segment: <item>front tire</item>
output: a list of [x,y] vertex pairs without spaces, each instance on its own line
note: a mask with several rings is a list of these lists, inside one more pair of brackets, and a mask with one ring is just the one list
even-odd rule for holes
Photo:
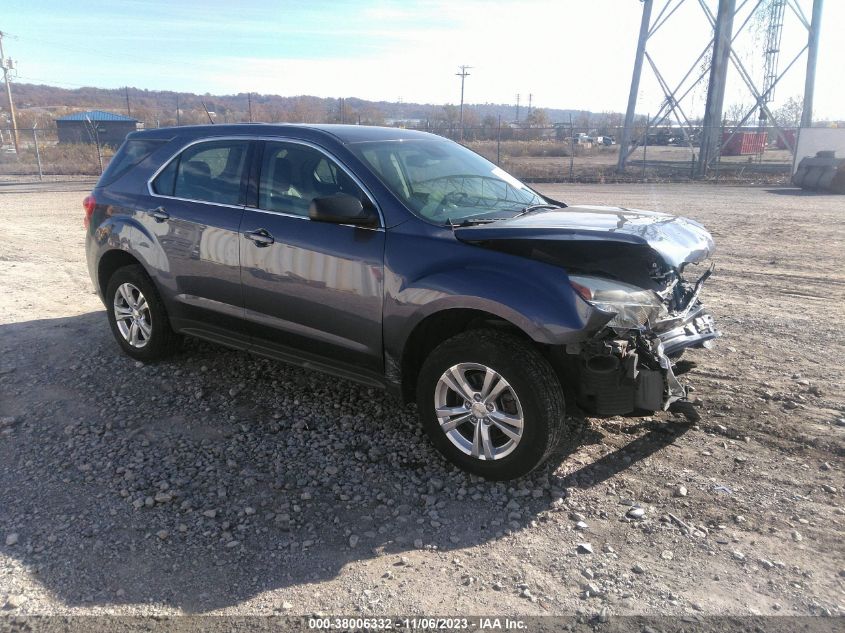
[[180,338],[171,328],[162,300],[152,281],[140,265],[129,265],[117,269],[109,279],[105,294],[108,319],[113,335],[124,352],[131,357],[144,362],[151,362],[167,357],[178,348]]
[[484,329],[464,332],[444,342],[432,351],[421,366],[417,386],[417,405],[421,422],[433,444],[448,460],[464,470],[492,480],[509,480],[523,476],[541,465],[557,447],[565,425],[565,410],[563,389],[551,365],[531,344],[511,333]]

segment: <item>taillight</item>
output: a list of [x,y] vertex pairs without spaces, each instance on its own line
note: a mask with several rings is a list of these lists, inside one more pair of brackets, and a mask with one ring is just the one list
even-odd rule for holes
[[89,195],[84,198],[83,202],[83,206],[85,213],[84,222],[84,226],[87,230],[90,224],[92,215],[96,206],[96,201],[93,195]]

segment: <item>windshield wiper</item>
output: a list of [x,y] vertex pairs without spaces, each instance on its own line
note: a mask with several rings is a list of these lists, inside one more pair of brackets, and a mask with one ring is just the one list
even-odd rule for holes
[[548,209],[546,210],[558,209],[563,208],[559,206],[554,204],[542,203],[544,204],[535,204],[527,206],[520,210],[513,218],[521,217],[522,216],[533,212],[539,210]]
[[513,219],[538,210],[547,209],[559,209],[564,208],[555,204],[543,203],[530,205],[523,208],[515,215],[507,218],[495,217],[483,217],[471,216],[455,222],[450,218],[446,218],[447,224],[452,227],[457,227],[468,226],[476,224],[481,224]]
[[453,228],[469,226],[477,224],[491,223],[509,218],[475,218],[471,217],[469,218],[465,218],[458,222],[454,222],[449,218],[447,218],[447,225]]

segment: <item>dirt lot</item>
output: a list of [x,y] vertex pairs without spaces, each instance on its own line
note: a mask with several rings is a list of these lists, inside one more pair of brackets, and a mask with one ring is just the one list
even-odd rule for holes
[[[845,382],[842,339],[845,328],[845,199],[780,190],[682,185],[552,185],[539,188],[571,202],[625,205],[681,213],[706,223],[718,241],[717,271],[703,293],[725,333],[713,351],[690,353],[684,380],[695,387],[691,424],[678,412],[646,418],[573,419],[573,452],[556,457],[546,469],[511,485],[486,483],[453,470],[427,445],[412,411],[373,390],[195,341],[166,364],[143,366],[118,353],[84,267],[81,193],[0,193],[0,602],[11,613],[129,613],[564,614],[756,614],[841,615],[845,610],[845,477]],[[628,517],[633,505],[645,510],[640,519]]]

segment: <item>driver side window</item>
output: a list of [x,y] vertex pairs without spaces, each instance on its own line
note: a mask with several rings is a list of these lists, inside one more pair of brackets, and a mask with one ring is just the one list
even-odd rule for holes
[[351,195],[363,201],[364,194],[354,181],[333,161],[317,149],[296,143],[268,142],[264,150],[259,181],[259,208],[266,210],[307,217],[310,204],[313,199],[342,193]]

